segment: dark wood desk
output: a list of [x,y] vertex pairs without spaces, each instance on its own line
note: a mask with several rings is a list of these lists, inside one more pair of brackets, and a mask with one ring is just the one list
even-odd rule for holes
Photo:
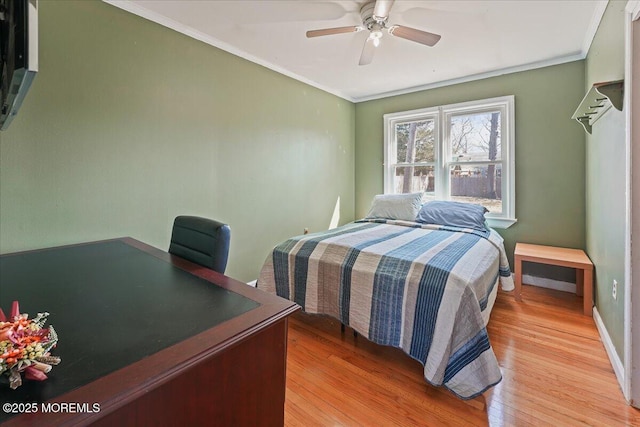
[[[7,313],[13,300],[19,300],[21,310],[33,317],[40,311],[49,311],[48,323],[55,326],[60,341],[53,354],[62,357],[62,363],[54,368],[45,382],[26,381],[16,390],[0,386],[0,402],[37,403],[38,413],[8,414],[0,409],[0,422],[6,427],[34,425],[49,426],[63,425],[132,426],[222,425],[284,425],[287,317],[299,308],[294,303],[255,289],[228,277],[201,267],[130,238],[112,240],[4,255],[0,257],[0,303]],[[54,413],[42,413],[41,406],[45,401],[79,405]]]

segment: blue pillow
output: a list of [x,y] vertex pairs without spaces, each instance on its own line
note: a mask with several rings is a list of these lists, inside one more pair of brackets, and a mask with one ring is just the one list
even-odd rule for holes
[[485,219],[484,214],[489,211],[482,205],[451,201],[432,201],[424,204],[420,210],[416,218],[416,222],[423,223],[475,229],[480,230],[486,230]]

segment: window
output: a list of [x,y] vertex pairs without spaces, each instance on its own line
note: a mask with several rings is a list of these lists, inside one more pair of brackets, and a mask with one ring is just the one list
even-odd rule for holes
[[436,200],[451,200],[481,204],[489,210],[486,217],[490,226],[496,228],[506,228],[516,222],[515,209],[514,96],[502,97],[384,115],[385,139],[385,193],[400,193],[423,192],[423,201]]

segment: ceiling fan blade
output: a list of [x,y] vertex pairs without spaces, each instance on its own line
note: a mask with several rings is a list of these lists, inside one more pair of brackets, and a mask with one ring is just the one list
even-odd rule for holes
[[359,26],[347,26],[343,27],[329,28],[325,29],[311,30],[306,32],[306,37],[309,38],[330,35],[347,33],[360,31],[363,28]]
[[387,18],[389,16],[390,10],[395,0],[377,0],[375,4],[374,9],[373,16],[383,19]]
[[429,46],[433,46],[440,40],[441,36],[437,34],[431,33],[416,29],[399,25],[394,25],[389,28],[388,32],[394,36],[402,38],[419,43]]
[[372,38],[368,38],[365,43],[363,48],[359,62],[359,65],[367,65],[371,63],[375,52],[376,47]]

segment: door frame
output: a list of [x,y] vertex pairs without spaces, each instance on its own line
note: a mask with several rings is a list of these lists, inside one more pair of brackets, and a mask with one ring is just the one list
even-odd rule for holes
[[[625,261],[625,296],[624,327],[625,340],[624,351],[624,380],[622,386],[624,396],[632,406],[640,407],[640,328],[634,328],[633,325],[640,325],[640,173],[632,174],[632,165],[640,165],[640,105],[640,79],[634,79],[633,75],[640,76],[640,41],[640,0],[628,0],[625,10],[625,63],[624,106],[626,117],[626,191],[627,195],[626,206]],[[636,247],[632,252],[632,242]]]

